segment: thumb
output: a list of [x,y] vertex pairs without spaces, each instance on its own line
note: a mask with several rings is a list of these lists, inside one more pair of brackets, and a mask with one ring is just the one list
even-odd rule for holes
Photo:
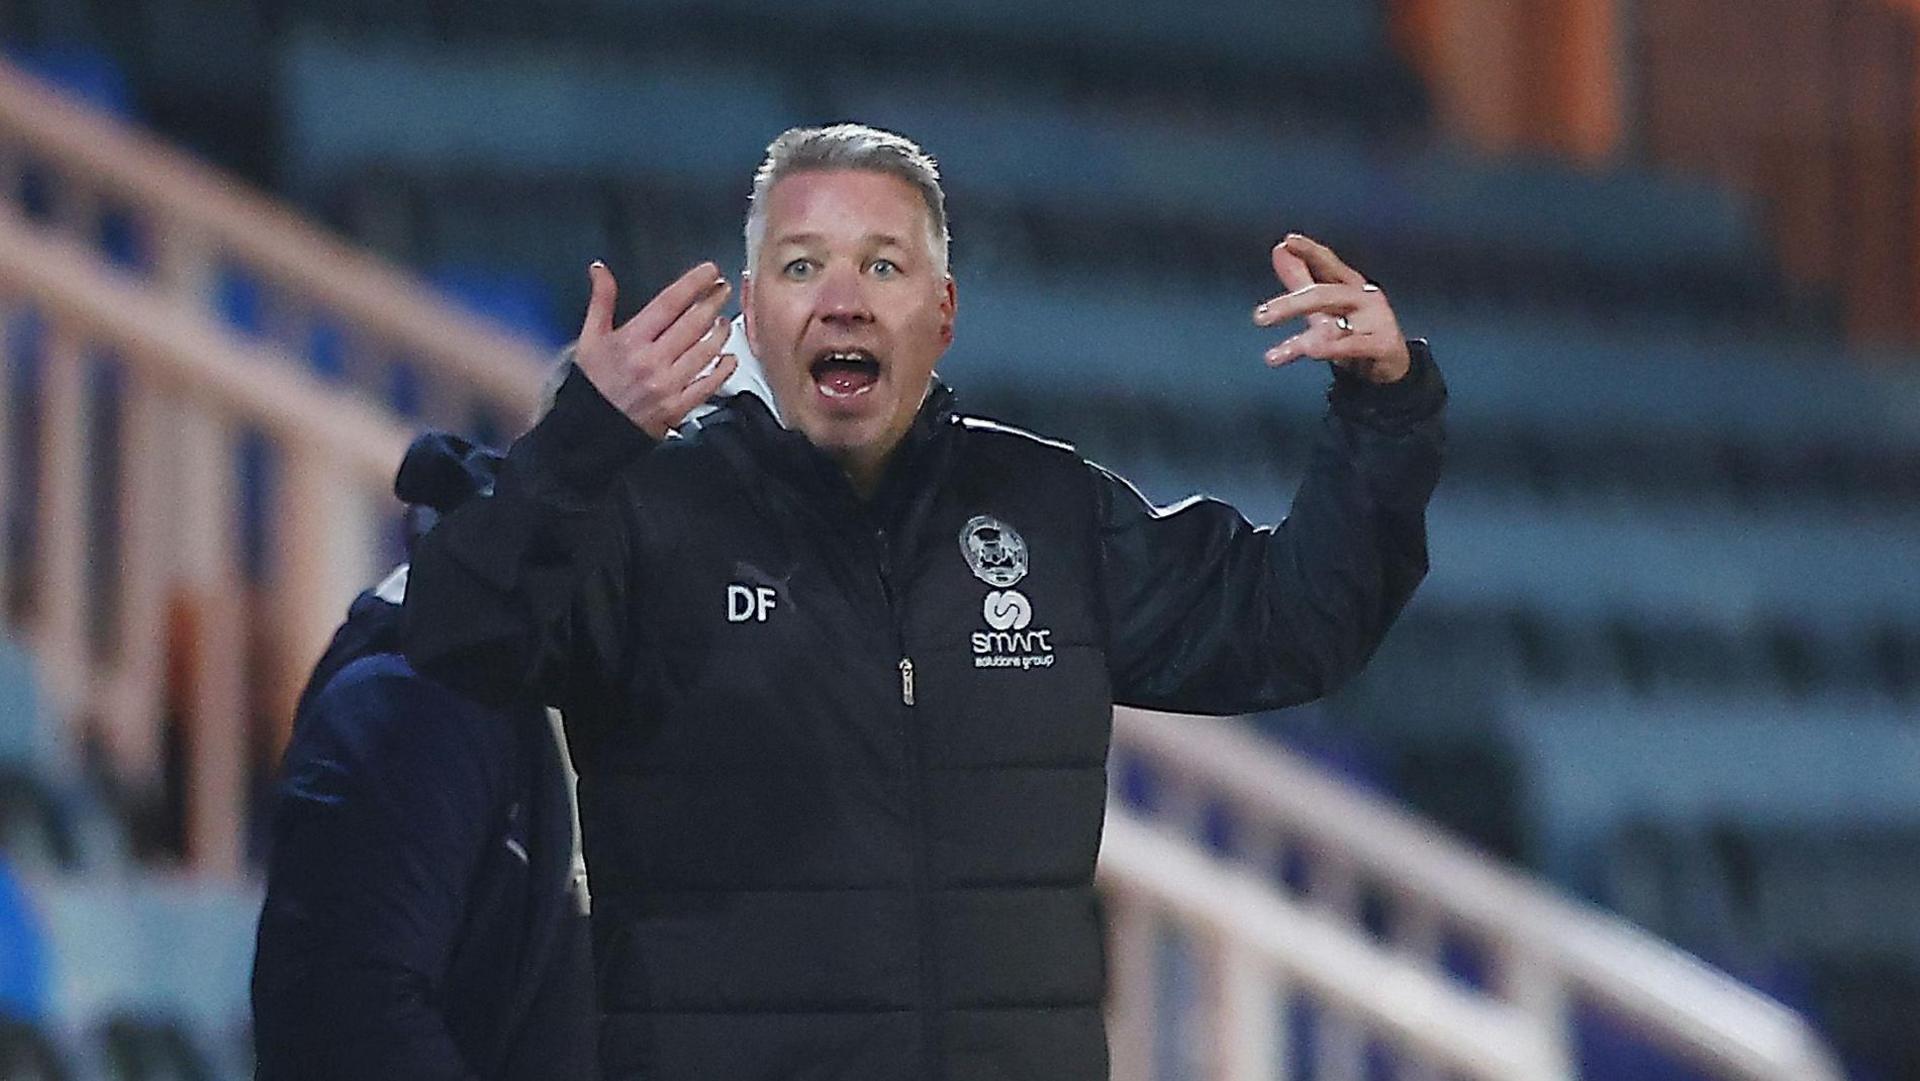
[[584,340],[601,336],[611,331],[617,297],[617,283],[611,271],[603,262],[596,260],[587,268],[592,288],[580,337]]

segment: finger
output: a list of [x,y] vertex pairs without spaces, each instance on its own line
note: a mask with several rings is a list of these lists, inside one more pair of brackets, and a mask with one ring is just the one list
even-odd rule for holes
[[685,311],[674,323],[658,336],[659,355],[668,358],[677,357],[698,342],[713,337],[723,343],[729,328],[727,318],[721,313],[730,290],[723,288],[713,291]]
[[1326,360],[1343,360],[1371,356],[1380,351],[1380,344],[1373,335],[1343,331],[1330,324],[1313,327],[1289,338],[1266,352],[1265,359],[1270,366],[1280,366],[1302,357],[1309,357]]
[[677,389],[687,385],[720,354],[729,339],[729,323],[724,319],[716,319],[713,330],[692,342],[667,367],[663,375],[663,385]]
[[[1315,284],[1313,277],[1304,261],[1287,249],[1284,240],[1272,249],[1271,258],[1276,277],[1290,292],[1309,287]],[[1268,305],[1264,304],[1255,309],[1255,322],[1260,325],[1268,325],[1261,316]],[[1324,322],[1331,317],[1315,314],[1308,317],[1310,323]]]
[[588,267],[591,291],[580,336],[583,341],[602,336],[611,330],[617,297],[617,283],[611,271],[603,262],[596,260]]
[[643,341],[655,340],[695,303],[715,288],[726,284],[715,264],[709,261],[691,268],[653,298],[622,328],[623,333],[635,334]]
[[1291,234],[1282,242],[1288,251],[1300,258],[1317,281],[1333,282],[1351,285],[1364,285],[1367,281],[1366,277],[1354,270],[1343,261],[1332,250],[1309,237],[1299,234]]
[[737,367],[737,357],[732,353],[720,355],[719,361],[712,371],[695,379],[684,391],[669,403],[670,415],[682,419],[693,409],[713,396]]
[[1324,315],[1324,320],[1309,319],[1310,324],[1331,323],[1332,316],[1353,312],[1367,302],[1368,297],[1364,287],[1322,283],[1272,298],[1254,309],[1254,322],[1261,326],[1275,326],[1303,316]]

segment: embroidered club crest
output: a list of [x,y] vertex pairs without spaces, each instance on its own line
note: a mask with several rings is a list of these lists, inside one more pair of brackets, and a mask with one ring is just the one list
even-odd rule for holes
[[959,536],[960,546],[971,570],[976,577],[997,589],[1007,589],[1021,580],[1028,571],[1029,560],[1027,546],[1019,533],[993,517],[982,515],[968,519]]

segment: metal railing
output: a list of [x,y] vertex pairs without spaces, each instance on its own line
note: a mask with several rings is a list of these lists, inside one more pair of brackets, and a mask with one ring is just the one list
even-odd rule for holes
[[[1403,1077],[1536,1080],[1575,1077],[1571,1011],[1576,1000],[1622,1019],[1659,1044],[1719,1075],[1745,1081],[1840,1081],[1831,1053],[1797,1014],[1614,916],[1562,897],[1474,852],[1424,822],[1322,774],[1238,723],[1116,710],[1113,773],[1140,766],[1154,774],[1159,794],[1150,821],[1114,801],[1102,868],[1114,930],[1110,1021],[1117,1081],[1149,1081],[1169,1052],[1217,1081],[1285,1080],[1290,1058],[1277,1012],[1296,990],[1319,1006],[1310,1076],[1316,1081],[1361,1079],[1370,1043],[1382,1040],[1404,1058]],[[1198,1047],[1156,1048],[1160,941],[1170,933],[1197,942],[1205,995]],[[1470,943],[1490,961],[1486,987],[1448,976],[1442,949],[1449,941]],[[1208,821],[1223,814],[1232,822],[1225,855],[1202,856]],[[1291,857],[1306,868],[1297,899],[1276,872]],[[1365,912],[1367,899],[1383,904],[1385,911]]]
[[242,183],[128,125],[74,102],[0,61],[0,189],[14,205],[33,203],[37,219],[77,239],[94,242],[117,229],[137,271],[159,289],[217,319],[230,287],[243,282],[252,298],[259,336],[292,357],[308,354],[318,333],[334,334],[344,383],[364,396],[384,402],[400,368],[418,384],[421,424],[466,431],[476,415],[492,416],[514,432],[538,401],[547,355],[542,349],[452,305],[416,278],[320,229],[292,210],[249,190]]
[[[289,358],[236,339],[193,308],[105,265],[91,249],[36,228],[0,205],[0,314],[8,330],[10,386],[37,379],[37,394],[8,399],[0,418],[0,506],[24,511],[25,529],[0,531],[0,592],[34,652],[71,753],[84,732],[97,737],[130,783],[158,779],[172,724],[184,751],[186,849],[195,868],[238,874],[250,756],[277,753],[278,738],[255,739],[254,718],[286,719],[299,684],[352,595],[376,574],[383,528],[399,510],[388,490],[409,433],[386,413],[315,380]],[[260,510],[262,575],[248,574],[238,460],[245,433],[260,437],[275,461],[271,505]],[[25,424],[33,439],[16,439],[10,423]],[[11,448],[25,445],[29,454],[9,461]]]
[[[412,387],[417,424],[511,434],[531,412],[547,367],[546,352],[450,305],[411,276],[348,245],[198,160],[56,92],[0,61],[0,315],[7,316],[9,387],[40,383],[0,411],[0,502],[23,524],[0,532],[0,597],[33,644],[70,745],[97,738],[119,779],[136,791],[157,785],[173,732],[185,743],[187,847],[196,868],[238,870],[246,772],[278,758],[299,682],[353,593],[397,545],[382,542],[396,509],[384,494],[404,446],[405,425],[384,407],[400,383]],[[323,343],[335,376],[310,376]]]

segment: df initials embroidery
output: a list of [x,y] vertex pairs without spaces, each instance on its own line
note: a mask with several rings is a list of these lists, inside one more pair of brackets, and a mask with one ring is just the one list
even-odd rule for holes
[[756,586],[734,583],[727,586],[727,618],[729,622],[766,622],[770,612],[777,607],[777,592],[770,586]]

